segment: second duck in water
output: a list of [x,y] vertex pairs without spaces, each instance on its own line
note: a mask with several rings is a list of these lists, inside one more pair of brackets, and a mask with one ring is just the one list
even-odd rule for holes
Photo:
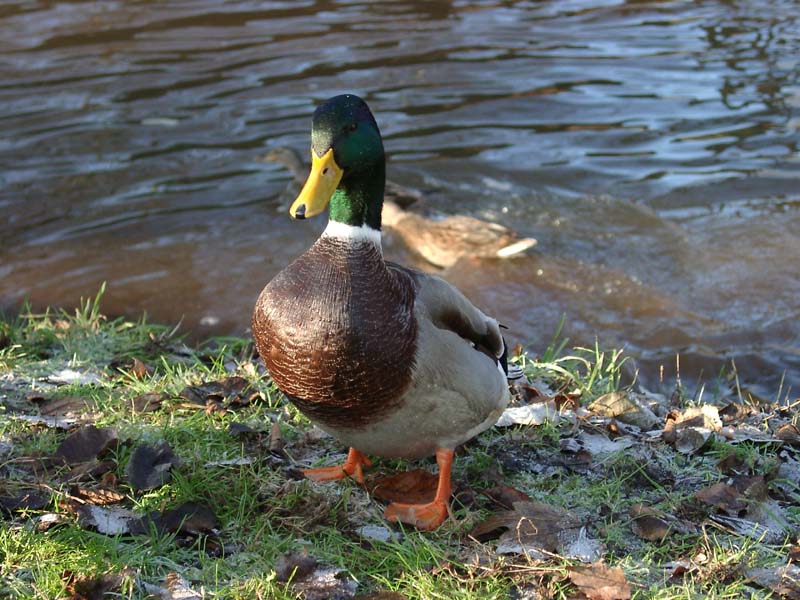
[[[537,239],[521,237],[511,229],[498,224],[463,215],[445,215],[425,216],[407,208],[423,202],[421,193],[387,180],[383,207],[382,223],[399,236],[407,247],[432,264],[439,267],[449,267],[462,258],[506,258],[518,255],[537,244]],[[305,179],[305,166],[299,154],[291,148],[277,147],[266,153],[262,159],[282,164],[291,172],[296,182],[302,183]]]

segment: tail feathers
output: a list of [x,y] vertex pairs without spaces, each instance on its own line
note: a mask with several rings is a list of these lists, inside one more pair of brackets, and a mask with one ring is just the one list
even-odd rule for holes
[[536,239],[532,238],[523,238],[497,251],[497,256],[503,258],[518,254],[534,246],[538,243]]

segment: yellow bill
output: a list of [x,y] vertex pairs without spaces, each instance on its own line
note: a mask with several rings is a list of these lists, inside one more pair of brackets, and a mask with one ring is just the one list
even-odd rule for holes
[[324,211],[327,206],[343,175],[343,171],[335,162],[332,147],[322,157],[318,157],[312,149],[312,164],[309,176],[300,193],[290,208],[290,217],[297,219],[303,219],[312,217]]

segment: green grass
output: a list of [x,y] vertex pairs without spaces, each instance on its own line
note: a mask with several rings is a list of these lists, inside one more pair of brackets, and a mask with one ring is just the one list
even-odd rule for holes
[[[577,561],[558,556],[539,562],[522,555],[496,555],[493,542],[480,543],[468,536],[470,529],[490,512],[483,491],[501,481],[538,501],[566,509],[580,518],[590,536],[602,543],[605,563],[623,568],[635,598],[768,598],[771,593],[746,582],[743,567],[784,564],[792,538],[770,545],[726,532],[704,520],[695,534],[675,535],[662,542],[647,542],[632,535],[630,509],[638,502],[670,514],[694,514],[693,495],[701,486],[723,479],[714,467],[719,459],[735,452],[753,474],[770,472],[778,462],[774,446],[715,442],[702,453],[688,457],[650,442],[598,459],[587,469],[572,468],[559,443],[584,427],[565,419],[558,425],[489,430],[458,452],[453,478],[474,493],[473,504],[453,506],[453,519],[431,534],[391,526],[397,537],[388,542],[361,539],[356,529],[363,524],[385,526],[380,504],[351,482],[321,485],[293,478],[294,461],[315,461],[344,450],[332,439],[306,441],[310,423],[279,394],[266,376],[259,375],[248,340],[223,338],[189,349],[169,328],[142,321],[106,320],[100,310],[101,292],[74,312],[52,311],[36,314],[27,309],[11,321],[0,321],[0,379],[3,397],[0,426],[0,496],[21,489],[46,488],[54,493],[50,504],[39,511],[5,516],[0,523],[0,598],[69,598],[68,575],[97,576],[107,573],[122,574],[121,596],[146,598],[145,583],[161,585],[168,574],[176,571],[211,598],[296,598],[293,588],[277,579],[275,567],[282,555],[305,551],[323,564],[337,566],[358,583],[358,592],[395,591],[410,599],[505,599],[532,589],[545,598],[570,598],[575,592],[566,570]],[[25,397],[34,391],[48,398],[79,396],[88,399],[96,412],[95,425],[115,428],[123,443],[107,457],[114,462],[112,485],[126,496],[124,506],[141,514],[172,508],[190,500],[210,506],[219,521],[219,540],[226,551],[210,555],[202,537],[189,543],[172,533],[108,536],[82,528],[65,506],[72,492],[63,467],[36,478],[24,467],[26,460],[50,456],[68,432],[15,418],[38,411]],[[577,394],[582,405],[621,386],[622,353],[595,348],[571,348],[558,336],[540,357],[524,355],[517,359],[531,380],[543,380],[553,391]],[[136,492],[125,483],[125,468],[135,443],[167,441],[182,461],[169,483],[150,492]],[[235,375],[245,377],[259,396],[246,407],[217,410],[187,407],[179,394],[184,387]],[[267,434],[234,438],[227,429],[236,421],[267,432],[278,417],[288,456],[283,462],[269,455]],[[98,375],[98,382],[50,386],[43,378],[65,368]],[[131,408],[134,397],[153,392],[163,395],[164,402],[156,412],[138,413]],[[35,527],[35,517],[48,511],[62,514],[63,522],[42,532]],[[135,356],[153,369],[141,378],[119,366]],[[665,564],[681,560],[692,562],[693,570],[670,579]],[[420,465],[378,459],[375,473]],[[796,531],[800,522],[800,509],[794,504],[786,510]],[[249,464],[219,466],[209,462],[247,457]],[[697,399],[685,394],[687,404]]]

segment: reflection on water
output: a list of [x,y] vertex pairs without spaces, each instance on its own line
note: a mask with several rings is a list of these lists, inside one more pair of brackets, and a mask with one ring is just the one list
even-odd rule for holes
[[[279,268],[310,244],[325,223],[291,223],[283,211],[288,172],[255,159],[273,145],[307,149],[309,117],[317,102],[344,90],[362,94],[375,110],[390,156],[389,177],[426,192],[437,211],[470,214],[507,224],[540,241],[536,249],[518,260],[459,263],[444,274],[511,327],[511,336],[536,352],[544,348],[564,313],[572,342],[624,345],[638,359],[642,377],[653,386],[662,363],[670,374],[678,351],[685,380],[702,372],[708,381],[733,357],[741,375],[774,396],[780,376],[800,390],[800,238],[800,133],[800,33],[796,2],[449,2],[211,2],[19,1],[0,6],[0,210],[0,303],[13,307],[28,296],[37,304],[72,304],[110,282],[104,309],[115,314],[148,311],[157,321],[183,321],[199,333],[243,333],[259,289]],[[387,239],[388,257],[413,261],[396,240]]]

